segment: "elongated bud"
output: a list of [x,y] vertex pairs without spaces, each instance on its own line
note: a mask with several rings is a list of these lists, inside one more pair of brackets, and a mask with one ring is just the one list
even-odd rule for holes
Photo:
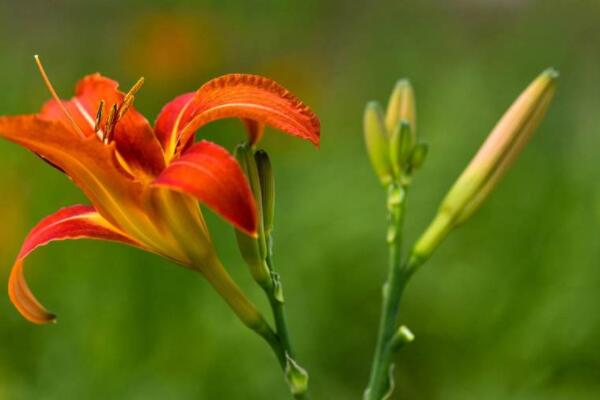
[[554,69],[547,69],[535,79],[515,101],[500,120],[470,163],[452,187],[441,204],[438,214],[413,249],[413,259],[426,259],[443,238],[451,229],[467,220],[482,204],[514,161],[530,138],[542,119],[555,92],[555,84],[558,74]]
[[381,108],[377,102],[369,102],[366,107],[364,117],[364,132],[367,151],[373,167],[382,184],[386,185],[392,182],[393,174],[390,160],[389,145],[389,140],[385,125]]
[[390,157],[393,169],[396,175],[399,175],[405,168],[413,146],[413,143],[410,124],[407,120],[401,120],[397,125],[392,134],[390,141]]
[[385,120],[385,124],[388,132],[392,132],[401,120],[404,120],[408,122],[411,128],[411,133],[414,144],[416,137],[416,109],[414,93],[412,86],[409,80],[403,79],[397,82],[389,100]]
[[[265,260],[266,250],[266,243],[264,252],[261,249],[261,236],[265,237],[261,233],[263,229],[259,229],[259,238],[253,238],[242,232],[236,229],[235,232],[239,250],[244,260],[249,267],[251,273],[255,281],[263,287],[270,287],[272,283],[270,272]],[[235,150],[235,156],[240,166],[248,178],[250,186],[255,194],[256,203],[259,210],[261,206],[260,186],[256,186],[259,194],[260,195],[256,196],[255,187],[258,183],[258,175],[252,154],[252,150],[246,145],[238,145]],[[249,160],[251,161],[254,168],[250,165]],[[254,179],[255,185],[252,184]]]
[[271,163],[268,154],[263,150],[258,150],[255,154],[255,159],[260,182],[262,202],[263,222],[265,235],[269,235],[271,233],[273,226],[275,200],[274,179]]

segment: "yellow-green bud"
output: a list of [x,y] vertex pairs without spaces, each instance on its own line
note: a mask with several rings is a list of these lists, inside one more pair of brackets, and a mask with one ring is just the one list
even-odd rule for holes
[[385,127],[384,119],[382,110],[377,102],[369,102],[366,107],[364,117],[364,133],[366,146],[369,157],[376,174],[379,178],[382,184],[386,185],[392,182],[393,174],[390,159],[388,134]]
[[408,122],[411,128],[411,133],[414,144],[416,137],[416,109],[414,93],[412,86],[409,80],[403,79],[397,82],[390,97],[385,118],[385,124],[388,132],[392,132],[401,120],[409,121]]
[[262,203],[263,222],[265,235],[267,235],[271,233],[273,226],[275,199],[274,178],[271,163],[268,154],[263,150],[258,150],[255,154],[255,159],[257,167],[260,183]]
[[497,124],[468,166],[452,187],[442,202],[436,217],[414,247],[412,256],[416,259],[426,259],[443,238],[451,229],[467,220],[482,204],[514,161],[530,138],[545,114],[555,91],[555,85],[558,74],[554,69],[547,69],[530,84],[514,102]]

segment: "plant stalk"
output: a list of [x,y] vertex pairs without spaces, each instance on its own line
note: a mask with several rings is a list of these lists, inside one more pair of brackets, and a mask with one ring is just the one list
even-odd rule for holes
[[[309,400],[307,384],[308,376],[304,370],[295,362],[295,357],[290,339],[283,299],[283,294],[278,276],[274,271],[272,245],[272,238],[270,234],[266,234],[267,247],[266,260],[267,265],[273,277],[274,283],[268,288],[264,288],[270,304],[275,324],[276,333],[279,343],[279,348],[271,346],[276,353],[279,362],[286,376],[287,381],[294,399],[299,400]],[[302,374],[303,388],[296,390],[295,382],[292,382],[298,377],[293,375],[296,373]]]
[[394,338],[397,331],[399,306],[403,292],[407,282],[412,274],[412,269],[404,268],[402,261],[402,228],[405,205],[405,188],[392,184],[388,191],[388,225],[389,267],[387,281],[383,284],[382,297],[382,311],[374,357],[368,386],[364,396],[364,400],[386,400],[393,389],[392,367],[394,354],[397,348],[394,344]]

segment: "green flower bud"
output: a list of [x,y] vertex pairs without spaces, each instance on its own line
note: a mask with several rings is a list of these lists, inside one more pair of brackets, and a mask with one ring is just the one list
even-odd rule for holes
[[236,147],[234,154],[240,166],[246,175],[255,198],[259,215],[259,238],[253,238],[238,230],[235,231],[238,247],[244,260],[249,267],[251,273],[255,281],[265,288],[271,287],[272,281],[269,269],[266,263],[266,243],[262,226],[261,209],[262,211],[261,192],[258,171],[251,148],[245,144],[241,144]]
[[417,170],[422,166],[425,161],[428,151],[428,145],[425,143],[420,143],[415,146],[410,155],[408,163],[410,166],[411,171]]
[[390,157],[393,168],[396,175],[399,176],[402,171],[406,169],[406,165],[412,149],[413,145],[410,123],[406,120],[401,120],[397,125],[392,134],[390,141]]
[[383,113],[378,103],[374,102],[369,102],[366,107],[364,117],[364,132],[367,151],[373,167],[382,184],[386,185],[392,182],[392,169],[390,160],[389,145],[389,139],[387,134],[383,117]]
[[257,167],[260,183],[262,203],[263,220],[265,236],[271,233],[273,225],[275,200],[274,179],[271,163],[268,154],[263,150],[258,150],[255,154],[255,159]]

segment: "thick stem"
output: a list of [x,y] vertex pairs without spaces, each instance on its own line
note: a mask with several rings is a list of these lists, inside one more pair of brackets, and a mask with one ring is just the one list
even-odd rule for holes
[[394,352],[393,339],[397,329],[397,322],[400,302],[404,288],[411,275],[410,270],[403,268],[401,258],[401,248],[402,238],[401,231],[405,204],[403,188],[392,185],[388,192],[388,233],[389,255],[389,268],[387,280],[383,287],[382,300],[382,311],[374,357],[371,370],[369,384],[364,396],[364,400],[380,400],[385,399],[392,386],[390,371]]
[[223,298],[238,317],[246,326],[257,333],[268,342],[275,352],[281,352],[281,346],[276,335],[258,310],[234,281],[225,269],[218,258],[215,256],[206,261],[200,271],[213,287]]

